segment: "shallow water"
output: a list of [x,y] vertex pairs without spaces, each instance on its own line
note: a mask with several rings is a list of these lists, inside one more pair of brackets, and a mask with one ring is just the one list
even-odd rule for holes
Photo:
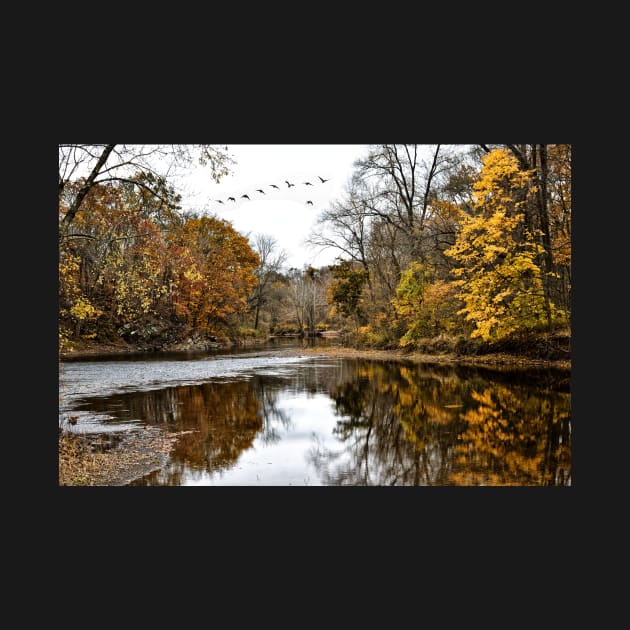
[[571,485],[571,411],[568,373],[547,370],[493,371],[474,368],[298,355],[294,349],[276,346],[230,352],[72,361],[60,365],[60,417],[79,416],[74,432],[114,431],[145,425],[158,425],[169,431],[186,431],[177,442],[166,467],[130,485],[263,485]]

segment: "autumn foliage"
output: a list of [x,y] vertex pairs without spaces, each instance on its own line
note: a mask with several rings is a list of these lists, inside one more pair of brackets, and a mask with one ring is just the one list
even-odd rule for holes
[[531,173],[520,170],[517,160],[505,150],[497,149],[485,156],[479,180],[473,186],[473,214],[462,212],[459,231],[455,245],[445,252],[459,264],[453,270],[454,282],[465,305],[459,312],[476,324],[471,336],[487,340],[504,337],[519,330],[533,329],[547,325],[543,285],[543,270],[539,262],[543,249],[536,238],[539,233],[528,228],[525,221],[525,209],[529,201],[528,196],[536,193],[537,189],[531,183]]
[[326,329],[340,330],[346,343],[358,346],[428,348],[447,338],[453,340],[452,347],[468,348],[470,344],[512,343],[532,333],[570,333],[572,292],[571,146],[566,144],[534,145],[427,145],[424,159],[419,145],[371,145],[364,159],[357,161],[345,198],[334,200],[318,219],[310,244],[338,250],[336,263],[323,268],[284,269],[285,255],[272,234],[253,235],[252,241],[215,216],[182,212],[181,199],[165,180],[146,170],[109,182],[60,179],[59,317],[62,346],[78,339],[104,341],[132,338],[137,331],[150,329],[174,339],[192,335],[263,336],[269,333],[311,335]]
[[[165,208],[163,203],[131,186],[109,184],[92,187],[66,235],[60,242],[59,269],[59,300],[60,334],[63,340],[98,338],[102,341],[114,340],[131,330],[150,324],[158,328],[170,328],[212,334],[229,332],[234,316],[246,310],[248,296],[256,282],[254,272],[259,258],[244,237],[234,230],[228,222],[212,217],[183,216],[176,212],[177,198],[173,196],[171,208]],[[59,210],[63,217],[64,207],[62,202]]]
[[209,333],[214,332],[234,314],[245,312],[247,308],[247,298],[257,282],[254,272],[260,259],[251,248],[246,238],[235,231],[228,222],[209,217],[189,219],[168,237],[170,254],[175,262],[170,269],[170,277],[172,281],[172,297],[175,313],[186,320],[191,327]]
[[[348,279],[334,281],[328,294],[337,314],[345,315],[352,344],[389,346],[393,335],[404,348],[428,347],[427,341],[445,337],[476,341],[480,344],[496,343],[534,333],[550,333],[571,328],[571,145],[474,145],[460,148],[430,145],[427,160],[420,160],[416,145],[375,145],[357,165],[347,197],[325,213],[325,223],[336,236],[336,240],[322,231],[313,233],[312,243],[336,246],[352,259],[343,263],[364,273],[365,290],[359,303],[355,301]],[[362,325],[353,332],[359,312]]]

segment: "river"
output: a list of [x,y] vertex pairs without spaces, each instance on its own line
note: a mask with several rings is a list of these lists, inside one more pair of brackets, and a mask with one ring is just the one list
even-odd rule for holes
[[[570,373],[546,369],[495,370],[460,366],[328,357],[302,353],[294,341],[272,343],[254,348],[214,352],[110,356],[62,361],[59,374],[60,422],[70,430],[86,434],[118,431],[154,425],[182,433],[165,467],[130,484],[145,486],[307,486],[311,485],[390,486],[571,486],[571,412]],[[75,426],[64,424],[70,415],[78,417]]]

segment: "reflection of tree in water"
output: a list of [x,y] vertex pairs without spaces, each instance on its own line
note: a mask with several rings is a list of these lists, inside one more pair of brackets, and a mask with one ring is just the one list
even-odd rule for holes
[[[134,414],[134,407],[140,407],[145,414],[150,409],[158,423],[166,423],[165,428],[171,431],[191,431],[178,437],[168,467],[138,482],[133,485],[151,485],[158,480],[161,485],[180,485],[185,469],[189,469],[194,477],[206,472],[225,470],[233,466],[243,451],[250,448],[263,425],[260,415],[260,404],[246,380],[233,382],[209,383],[192,386],[184,386],[134,395],[127,402],[130,413]],[[144,416],[148,421],[152,416]]]
[[[440,484],[448,458],[443,454],[450,446],[449,436],[456,432],[452,425],[458,421],[454,410],[444,410],[431,414],[430,392],[442,391],[445,396],[450,384],[436,382],[433,376],[419,381],[406,365],[379,362],[347,361],[341,383],[331,392],[339,419],[335,433],[345,445],[345,458],[335,452],[333,461],[330,453],[314,449],[310,459],[325,483],[335,485],[413,485]],[[423,399],[420,395],[420,389],[427,391]]]
[[337,381],[337,370],[331,370],[329,366],[325,367],[312,363],[307,366],[300,366],[295,369],[287,376],[256,376],[250,381],[253,390],[261,405],[260,413],[263,423],[262,433],[259,437],[263,443],[270,444],[279,441],[281,437],[279,430],[289,431],[294,428],[294,424],[287,412],[278,407],[279,398],[288,394],[310,397],[319,393],[328,393]]
[[570,395],[551,392],[532,394],[532,389],[518,386],[518,377],[507,375],[503,379],[517,381],[508,385],[492,382],[476,371],[467,370],[462,381],[462,369],[442,368],[377,362],[349,361],[344,364],[341,381],[331,392],[339,419],[335,432],[344,445],[344,457],[315,445],[309,456],[324,483],[334,485],[526,485],[535,484],[570,485]]
[[455,449],[458,465],[453,475],[453,483],[460,485],[571,485],[571,440],[570,407],[568,397],[540,396],[528,396],[513,389],[497,386],[473,392],[472,397],[477,405],[467,410],[463,417],[467,423],[467,428],[459,437],[459,442]]
[[260,413],[263,424],[262,432],[259,437],[264,444],[278,442],[281,438],[280,430],[289,431],[295,426],[287,412],[278,407],[278,402],[281,395],[294,394],[298,396],[311,396],[320,393],[327,393],[337,380],[337,372],[329,367],[323,367],[315,362],[308,365],[308,367],[298,366],[287,376],[256,376],[249,382],[261,405]]
[[205,472],[217,473],[232,468],[243,452],[251,448],[257,437],[265,443],[271,443],[280,439],[279,428],[290,429],[291,421],[286,412],[278,408],[278,378],[257,376],[248,381],[206,383],[201,385],[180,387],[131,395],[124,403],[132,417],[141,417],[165,424],[165,428],[171,431],[193,431],[179,437],[168,465],[163,469],[138,481],[132,485],[181,485],[186,469],[193,478],[201,476]]
[[279,426],[288,431],[292,425],[291,419],[285,411],[278,408],[277,404],[279,391],[277,385],[270,385],[270,379],[258,377],[253,379],[253,388],[257,398],[261,405],[260,413],[262,420],[262,432],[259,437],[264,444],[271,444],[279,441],[281,437],[278,430]]

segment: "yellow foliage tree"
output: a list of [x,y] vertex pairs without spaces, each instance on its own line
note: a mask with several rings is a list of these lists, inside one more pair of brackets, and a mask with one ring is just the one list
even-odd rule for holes
[[455,244],[445,252],[459,264],[453,271],[459,291],[458,295],[466,304],[459,312],[476,325],[471,337],[480,337],[484,340],[499,339],[515,332],[548,325],[543,287],[542,271],[538,262],[542,249],[536,241],[537,235],[526,229],[525,211],[529,195],[536,193],[530,172],[521,170],[515,157],[504,149],[496,149],[485,155],[479,179],[474,183],[473,214],[462,212],[460,229]]
[[458,303],[455,293],[455,289],[451,283],[433,279],[433,274],[421,262],[412,262],[401,275],[401,279],[396,290],[396,297],[392,299],[392,304],[397,315],[405,325],[407,329],[400,341],[402,347],[411,346],[420,338],[439,334],[450,329],[455,317],[455,309],[453,305]]
[[[94,323],[102,314],[102,310],[98,309],[84,293],[80,285],[80,258],[66,251],[62,251],[59,260],[59,298],[60,318],[65,318],[73,323],[75,337],[80,335],[85,323]],[[60,327],[60,339],[65,345],[69,337],[70,331]],[[87,334],[94,337],[93,333]]]

